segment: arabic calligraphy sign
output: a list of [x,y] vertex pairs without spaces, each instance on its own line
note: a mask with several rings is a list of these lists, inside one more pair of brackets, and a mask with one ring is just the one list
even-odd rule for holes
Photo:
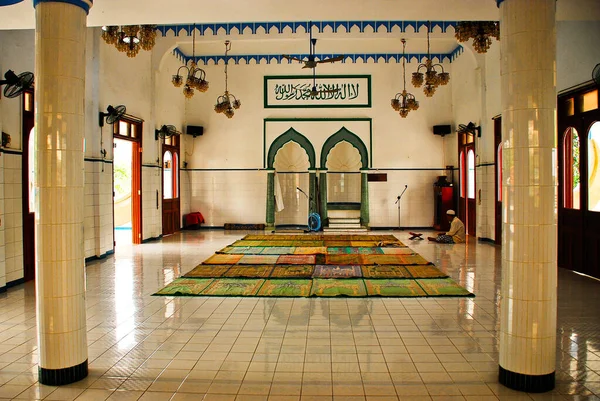
[[313,91],[313,76],[265,76],[265,97],[264,108],[304,108],[327,107],[371,107],[371,75],[317,75],[314,84],[316,91]]

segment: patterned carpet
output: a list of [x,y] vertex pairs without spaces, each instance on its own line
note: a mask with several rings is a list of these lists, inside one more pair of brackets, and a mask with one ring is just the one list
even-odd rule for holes
[[183,296],[329,297],[344,296],[355,297],[366,297],[370,296],[395,297],[474,296],[422,257],[391,235],[277,235],[249,235],[219,251],[182,277],[174,281],[153,295]]

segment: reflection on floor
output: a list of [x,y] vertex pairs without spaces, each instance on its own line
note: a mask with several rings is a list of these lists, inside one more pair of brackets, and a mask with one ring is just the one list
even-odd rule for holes
[[58,388],[37,384],[36,322],[33,282],[12,288],[0,296],[0,398],[64,400],[85,399],[172,400],[498,400],[598,400],[600,388],[600,282],[559,269],[557,387],[552,393],[530,394],[514,392],[498,384],[498,296],[501,279],[500,248],[470,240],[464,245],[444,245],[408,240],[408,232],[392,233],[475,294],[476,298],[430,299],[302,299],[151,297],[152,293],[247,233],[242,231],[188,231],[154,242],[131,247],[87,266],[87,315],[90,374],[85,380]]

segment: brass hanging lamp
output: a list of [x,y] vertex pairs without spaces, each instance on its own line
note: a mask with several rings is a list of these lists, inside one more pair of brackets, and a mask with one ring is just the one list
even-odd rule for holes
[[419,107],[419,103],[416,99],[414,95],[406,91],[406,67],[405,69],[406,55],[405,50],[406,44],[406,40],[402,39],[401,41],[403,45],[403,91],[396,94],[395,98],[391,100],[391,106],[394,110],[399,112],[399,113],[402,118],[406,118],[409,112],[413,110],[416,111]]
[[234,109],[239,109],[241,105],[241,101],[228,91],[228,53],[231,49],[231,41],[225,41],[225,92],[217,98],[216,104],[214,108],[215,112],[225,114],[228,118],[232,118],[235,114]]
[[205,71],[197,67],[195,55],[195,23],[192,30],[193,38],[193,51],[192,58],[178,69],[177,74],[172,76],[172,82],[175,87],[180,87],[184,84],[183,76],[180,74],[183,69],[187,74],[183,91],[185,97],[189,99],[193,97],[195,89],[201,92],[205,92],[209,89],[209,84],[206,80],[206,75]]

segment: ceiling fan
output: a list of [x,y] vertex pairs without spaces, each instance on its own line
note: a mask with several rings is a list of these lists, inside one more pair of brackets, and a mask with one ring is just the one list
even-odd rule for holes
[[325,89],[317,90],[316,83],[316,72],[314,68],[313,69],[313,84],[311,89],[309,93],[310,97],[313,98],[317,96],[322,93],[336,93],[340,90],[339,88],[333,89]]
[[315,50],[317,39],[312,37],[312,23],[309,23],[309,38],[310,38],[308,59],[305,60],[289,55],[284,54],[281,56],[291,61],[297,61],[302,63],[305,65],[301,68],[309,68],[313,69],[319,64],[328,63],[332,63],[344,60],[344,55],[340,55],[333,57],[320,60],[315,60]]

